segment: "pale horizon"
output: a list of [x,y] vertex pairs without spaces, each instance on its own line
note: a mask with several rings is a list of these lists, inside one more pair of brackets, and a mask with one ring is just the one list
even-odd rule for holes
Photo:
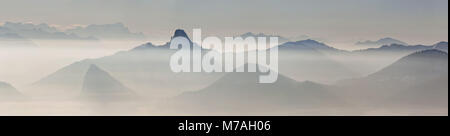
[[442,41],[448,41],[448,0],[431,0],[427,1],[415,0],[402,0],[392,1],[388,0],[374,1],[356,1],[352,0],[319,2],[313,1],[287,1],[275,2],[266,0],[262,1],[247,1],[243,2],[229,1],[209,1],[205,2],[199,1],[172,0],[166,1],[145,1],[139,0],[125,1],[117,0],[109,1],[99,0],[89,1],[83,0],[79,1],[65,0],[23,1],[25,0],[7,1],[1,0],[5,4],[0,5],[0,23],[9,22],[17,22],[38,24],[45,23],[60,29],[69,29],[78,26],[86,26],[92,24],[105,24],[122,23],[129,28],[131,32],[142,32],[148,37],[150,42],[160,43],[169,41],[174,30],[179,28],[184,29],[190,34],[193,28],[202,28],[205,35],[223,36],[234,36],[249,32],[292,37],[307,36],[337,47],[355,43],[359,41],[374,40],[387,37],[395,38],[413,45],[418,44],[430,45]]

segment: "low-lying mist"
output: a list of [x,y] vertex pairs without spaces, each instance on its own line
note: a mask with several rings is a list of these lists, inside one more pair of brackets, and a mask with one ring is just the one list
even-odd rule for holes
[[[13,86],[4,92],[19,92],[9,96],[0,89],[0,115],[448,115],[448,107],[448,75],[447,54],[439,51],[421,52],[404,59],[413,52],[387,52],[369,54],[349,52],[338,52],[334,53],[315,51],[279,50],[279,79],[274,84],[258,84],[257,76],[264,73],[235,72],[229,73],[175,73],[171,71],[169,63],[170,57],[176,51],[144,44],[137,48],[130,44],[139,45],[132,42],[104,42],[98,45],[104,46],[111,45],[116,47],[107,48],[92,46],[76,46],[79,42],[55,41],[39,41],[46,46],[19,48],[0,48],[0,80]],[[402,72],[406,70],[405,74],[393,74]],[[425,56],[426,59],[417,59]]]

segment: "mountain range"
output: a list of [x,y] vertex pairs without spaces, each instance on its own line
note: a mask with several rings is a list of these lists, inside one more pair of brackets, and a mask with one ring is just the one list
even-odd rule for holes
[[[339,79],[352,77],[357,76],[355,72],[345,66],[340,62],[332,58],[335,55],[344,55],[348,53],[347,51],[344,51],[333,48],[323,43],[318,42],[314,40],[302,40],[304,41],[289,42],[279,45],[279,71],[283,74],[298,81],[303,81],[308,80],[323,83],[331,83]],[[331,66],[334,69],[330,69]]]
[[286,50],[290,51],[295,50],[308,51],[312,51],[312,50],[327,54],[330,54],[346,52],[347,51],[337,49],[320,42],[310,39],[306,39],[308,40],[304,40],[293,42],[287,42],[283,44],[279,45],[279,49],[282,50]]
[[[184,30],[180,29],[176,29],[174,33],[172,37],[171,35],[171,41],[174,38],[179,37],[183,37],[187,39],[189,41],[190,45],[190,49],[192,49],[195,47],[193,46],[199,47],[203,51],[209,51],[209,49],[202,48],[201,46],[196,43],[192,42],[192,41]],[[149,42],[149,43],[144,44],[136,47],[131,50],[140,50],[155,49],[159,49],[170,50],[170,42],[166,42],[165,44],[161,45],[155,45]]]
[[105,40],[110,39],[114,40],[123,39],[144,39],[147,37],[142,33],[136,33],[130,32],[130,31],[124,24],[120,23],[116,23],[114,24],[110,24],[96,25],[96,24],[85,26],[87,27],[79,27],[81,26],[72,29],[66,30],[65,33],[78,35],[84,37],[94,37],[96,38]]
[[[264,73],[229,73],[207,87],[196,91],[183,93],[172,100],[178,106],[180,111],[186,112],[197,115],[203,113],[208,113],[208,115],[256,115],[292,115],[322,115],[346,113],[354,114],[381,115],[375,111],[391,112],[400,114],[437,115],[445,113],[448,106],[448,53],[434,49],[430,49],[413,53],[404,57],[392,64],[374,73],[364,77],[346,80],[332,85],[324,85],[308,81],[302,82],[298,82],[282,75],[280,75],[278,80],[273,84],[259,84],[256,82],[259,75]],[[427,109],[424,111],[414,111],[417,109]]]
[[19,23],[7,22],[0,27],[0,34],[13,34],[18,35],[25,38],[35,40],[33,39],[48,40],[81,40],[86,41],[109,40],[118,40],[122,39],[141,40],[146,38],[143,33],[135,33],[131,32],[124,24],[120,23],[112,24],[90,25],[83,27],[80,26],[72,29],[64,30],[60,30],[56,28],[44,23],[36,25],[29,23]]
[[[83,85],[83,76],[92,64],[105,68],[126,84],[133,90],[146,93],[155,90],[166,90],[163,94],[167,93],[172,95],[180,92],[179,88],[182,87],[186,90],[194,90],[202,88],[220,78],[224,73],[174,73],[170,70],[168,58],[177,50],[172,50],[168,49],[169,42],[163,45],[156,45],[147,43],[130,50],[119,52],[113,55],[94,59],[88,59],[77,62],[67,66],[43,78],[33,85],[40,90],[65,90],[71,92],[79,92]],[[280,45],[279,64],[280,73],[285,75],[298,81],[303,81],[308,80],[323,83],[331,83],[338,80],[353,77],[361,76],[361,74],[357,73],[340,61],[332,58],[333,55],[343,54],[350,57],[354,52],[343,51],[331,47],[323,43],[312,40],[303,40],[305,41],[290,42]],[[177,30],[172,37],[183,36],[188,36],[183,30]],[[173,86],[171,82],[176,82],[180,86]],[[357,53],[368,52],[371,50],[359,51]],[[167,60],[159,60],[162,58],[167,58]],[[358,64],[361,70],[362,64]],[[406,45],[405,48],[412,48]]]
[[[374,73],[364,77],[354,79],[344,80],[337,84],[344,88],[341,95],[347,96],[349,100],[353,100],[353,103],[357,103],[369,107],[387,108],[388,107],[395,109],[396,108],[404,108],[408,107],[421,108],[429,108],[433,107],[438,108],[446,108],[448,104],[448,83],[444,81],[448,80],[448,53],[434,49],[429,49],[427,50],[418,51],[402,58],[390,65]],[[397,107],[400,103],[405,105]],[[418,99],[422,101],[414,101]]]
[[[112,55],[94,59],[88,59],[73,63],[43,78],[32,85],[34,90],[48,91],[49,90],[65,90],[60,95],[66,95],[68,94],[75,95],[81,91],[83,85],[84,75],[92,64],[107,70],[128,87],[137,93],[146,94],[151,94],[155,97],[165,97],[180,93],[180,88],[189,89],[199,89],[214,81],[222,75],[222,73],[206,73],[202,72],[198,73],[175,73],[170,70],[169,60],[172,54],[176,52],[176,50],[171,50],[167,48],[168,43],[164,46],[158,46],[148,43],[129,50],[116,53]],[[176,82],[177,86],[172,85]],[[158,90],[158,94],[154,92]]]
[[444,41],[431,45],[408,45],[396,44],[384,45],[378,48],[371,48],[360,50],[353,51],[353,54],[360,54],[369,55],[373,54],[380,55],[380,53],[388,54],[386,53],[393,54],[391,53],[402,55],[402,56],[415,52],[422,50],[431,49],[438,49],[442,51],[448,51],[448,42],[445,42]]
[[262,33],[257,33],[257,34],[250,32],[249,32],[239,35],[241,37],[245,39],[245,38],[249,37],[253,37],[257,38],[258,37],[276,37],[278,38],[278,42],[281,44],[291,41],[290,39],[282,36],[276,35],[269,35]]
[[279,74],[278,80],[274,83],[270,84],[261,84],[257,82],[259,75],[265,74],[260,72],[244,72],[242,73],[231,73],[227,74],[207,87],[197,91],[184,93],[174,99],[182,111],[190,113],[194,112],[223,115],[224,114],[255,114],[259,115],[266,114],[281,114],[286,115],[290,113],[301,113],[306,114],[316,110],[324,112],[320,114],[333,114],[337,111],[331,111],[335,108],[345,108],[349,106],[346,102],[335,95],[327,86],[308,81],[303,82],[299,82]]
[[27,23],[17,23],[7,22],[1,26],[0,27],[0,34],[15,34],[24,37],[28,39],[44,39],[49,40],[47,39],[66,40],[97,40],[96,38],[90,37],[81,37],[77,35],[71,34],[67,34],[63,32],[58,30],[55,28],[43,23],[38,25]]
[[0,47],[36,47],[36,46],[32,41],[21,36],[13,33],[0,33]]
[[437,49],[443,51],[448,52],[448,42],[440,42],[434,45],[433,46],[434,49]]
[[[447,53],[442,51],[449,43],[441,42],[431,46],[419,45],[413,46],[396,44],[356,51],[343,51],[313,40],[304,40],[295,42],[288,42],[279,46],[279,79],[273,84],[258,84],[256,80],[258,76],[265,73],[207,73],[203,72],[195,73],[174,73],[170,70],[168,58],[177,51],[166,48],[171,42],[159,46],[148,43],[127,51],[123,51],[112,55],[94,59],[87,59],[69,65],[40,80],[33,85],[33,89],[46,91],[55,90],[63,94],[86,94],[93,93],[101,97],[96,99],[103,99],[116,90],[124,90],[153,98],[164,98],[176,96],[177,105],[204,105],[193,108],[193,112],[210,110],[210,112],[243,111],[250,113],[262,111],[269,107],[278,113],[286,112],[290,109],[295,109],[294,113],[303,113],[313,109],[317,113],[339,113],[347,111],[329,111],[336,107],[354,112],[364,112],[367,107],[381,108],[380,104],[395,109],[395,103],[417,102],[417,106],[422,105],[435,104],[437,109],[446,105],[441,102],[447,100],[444,96],[447,85],[442,81],[448,80],[448,61]],[[394,62],[378,64],[382,68],[367,74],[357,74],[349,66],[336,56],[345,56],[343,60],[365,54],[371,54],[377,57],[385,57]],[[425,86],[437,86],[432,88],[435,95],[424,95]],[[189,38],[185,32],[178,29],[171,38],[181,36]],[[391,56],[384,56],[383,53],[390,53],[400,57],[397,61]],[[355,69],[364,69],[365,63],[357,63]],[[437,97],[432,101],[425,102],[430,97]],[[349,79],[334,83],[330,81]],[[412,101],[421,98],[422,102]],[[103,83],[108,85],[99,85],[98,82]],[[403,100],[400,102],[393,102],[397,100]]]
[[404,42],[393,38],[387,37],[388,38],[383,38],[376,41],[372,41],[368,40],[363,42],[357,42],[356,45],[367,46],[376,46],[374,47],[385,45],[397,44],[404,45],[408,45],[408,44]]
[[[92,64],[105,68],[126,84],[133,90],[137,92],[148,93],[158,90],[165,90],[164,93],[157,93],[161,95],[173,95],[181,92],[180,87],[186,90],[195,90],[206,86],[221,77],[225,73],[207,73],[203,72],[197,73],[174,73],[170,70],[169,59],[172,54],[177,51],[168,49],[169,42],[160,46],[148,43],[130,50],[119,52],[113,55],[95,59],[88,59],[77,62],[67,66],[41,79],[32,86],[38,90],[63,90],[71,92],[78,92],[81,88],[83,80],[83,76]],[[309,51],[297,50],[293,53],[280,53],[280,72],[290,77],[300,81],[306,80],[321,81],[330,81],[354,76],[352,72],[337,62],[332,60],[319,51],[330,51],[337,50],[312,40],[306,40],[306,41],[293,43],[308,48]],[[187,36],[184,31],[177,30],[172,37],[183,36]],[[317,78],[317,72],[322,72],[321,76]],[[283,46],[295,46],[292,44],[280,45]],[[177,83],[177,86],[172,86],[173,82]],[[161,60],[161,58],[167,58],[167,60]],[[335,69],[328,69],[332,67]]]

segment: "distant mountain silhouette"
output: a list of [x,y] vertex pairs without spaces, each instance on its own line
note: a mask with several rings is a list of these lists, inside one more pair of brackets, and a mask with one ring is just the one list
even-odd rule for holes
[[3,33],[5,34],[0,33],[0,47],[36,47],[36,46],[32,41],[21,36],[13,33]]
[[[288,42],[279,46],[279,65],[280,73],[284,73],[283,74],[298,81],[302,81],[307,80],[324,83],[330,83],[343,78],[347,78],[355,76],[356,73],[349,69],[344,65],[337,61],[331,58],[331,56],[338,55],[345,55],[349,53],[349,52],[336,49],[327,45],[323,43],[318,42],[314,40],[304,40],[302,41],[292,42]],[[331,66],[334,69],[330,69]]]
[[[58,91],[53,93],[61,92],[61,95],[74,95],[73,92],[78,93],[82,88],[84,80],[84,76],[88,70],[91,64],[95,64],[103,68],[108,70],[108,72],[114,73],[114,77],[119,80],[138,93],[152,93],[152,96],[165,95],[173,95],[182,90],[179,88],[184,88],[188,90],[201,88],[214,81],[222,75],[222,73],[198,73],[194,72],[188,73],[173,73],[170,67],[169,59],[177,50],[168,49],[168,46],[164,47],[154,45],[150,43],[148,43],[127,51],[122,51],[109,56],[102,57],[94,59],[88,59],[73,63],[65,67],[64,67],[34,83],[32,89],[44,91],[54,90]],[[173,85],[173,81],[178,84],[175,86]],[[153,93],[154,91],[158,91],[158,93]]]
[[[225,73],[206,73],[202,72],[198,73],[194,72],[188,73],[175,73],[170,70],[169,60],[162,61],[161,58],[165,58],[169,59],[177,50],[172,50],[168,49],[169,42],[163,46],[157,46],[151,43],[147,43],[128,51],[119,52],[113,55],[94,59],[89,59],[74,63],[59,70],[40,80],[34,84],[34,88],[45,91],[50,90],[63,90],[64,94],[68,94],[68,92],[76,92],[82,87],[83,76],[91,64],[96,64],[100,65],[114,74],[116,78],[126,82],[133,90],[150,92],[155,90],[166,90],[167,93],[174,93],[181,90],[178,88],[186,88],[182,90],[200,89],[220,78]],[[332,81],[346,77],[352,77],[354,73],[343,66],[327,57],[313,48],[314,52],[307,55],[314,55],[313,59],[308,59],[311,57],[305,57],[307,51],[297,50],[293,53],[287,54],[280,53],[280,72],[290,77],[300,81],[306,80],[317,81],[327,80]],[[180,30],[174,33],[174,36],[184,36]],[[173,86],[173,84],[167,81],[177,82],[177,86]],[[318,71],[322,77],[318,78],[312,78],[317,76]],[[150,88],[159,88],[157,89],[148,89]],[[316,45],[320,47],[322,45]],[[333,69],[328,68],[333,67]]]
[[442,51],[435,49],[429,49],[416,52],[406,56],[400,59],[394,63],[382,69],[359,80],[360,81],[371,83],[386,84],[394,83],[394,86],[399,86],[399,83],[412,84],[418,82],[425,81],[437,78],[448,73],[448,54]]
[[448,52],[448,42],[440,42],[438,43],[434,45],[433,44],[433,49],[438,49],[442,51]]
[[172,39],[178,37],[184,37],[188,39],[189,41],[190,39],[187,34],[183,29],[177,29],[176,31],[175,29],[174,35],[170,38]]
[[0,82],[0,92],[1,92],[0,94],[4,95],[17,94],[18,94],[17,90],[9,84],[4,82]]
[[120,23],[117,23],[113,24],[103,24],[99,25],[93,24],[94,25],[89,25],[86,27],[79,27],[65,31],[65,32],[69,34],[73,34],[85,37],[93,37],[101,39],[116,39],[114,40],[121,39],[145,39],[146,36],[142,33],[136,33],[130,32],[130,31],[124,24]]
[[313,51],[317,51],[323,53],[328,53],[332,54],[340,52],[345,52],[345,51],[337,49],[320,42],[314,40],[308,39],[309,40],[305,40],[293,42],[289,42],[282,44],[278,46],[280,50],[294,50]]
[[[207,51],[209,49],[205,49],[201,47],[202,46],[195,43],[193,43],[187,34],[183,29],[176,29],[172,37],[171,36],[171,41],[174,38],[178,37],[182,37],[186,38],[189,42],[190,43],[190,47],[192,50],[194,46],[200,47],[203,51]],[[138,50],[155,49],[170,49],[170,41],[165,44],[161,45],[155,45],[151,43],[147,43],[134,48],[133,50]]]
[[149,42],[138,46],[132,49],[136,51],[142,50],[153,49],[169,49],[169,45],[171,44],[167,43],[163,45],[154,45],[153,43]]
[[431,108],[448,108],[448,54],[444,52],[434,49],[416,52],[403,58],[382,70],[367,77],[371,82],[377,82],[382,83],[387,86],[397,87],[396,91],[392,91],[396,93],[389,97],[385,102],[393,105],[403,106],[406,108],[416,107]]
[[391,58],[396,59],[418,51],[429,49],[432,49],[433,47],[434,46],[420,45],[404,45],[396,44],[393,44],[389,45],[384,45],[378,48],[371,48],[360,50],[352,51],[351,53],[352,55],[369,56],[391,56]]
[[386,52],[403,51],[417,51],[421,50],[428,49],[432,48],[432,46],[420,45],[412,45],[412,46],[397,44],[391,44],[389,45],[384,45],[378,48],[372,48],[361,50],[359,51],[366,52],[384,51]]
[[79,95],[80,91],[81,90],[83,85],[84,77],[91,64],[96,64],[90,60],[84,60],[82,61],[76,62],[69,65],[60,69],[49,75],[40,79],[40,80],[32,84],[30,88],[34,91],[41,93],[54,94],[69,95],[74,96]]
[[21,98],[22,96],[22,94],[15,88],[9,84],[4,82],[0,82],[0,101],[5,100],[15,100],[13,99]]
[[49,33],[53,33],[58,32],[60,31],[53,27],[51,27],[47,24],[44,23],[36,25],[35,24],[27,23],[22,23],[6,22],[3,26],[4,28],[12,30],[23,30],[27,31],[35,29],[40,31],[44,31]]
[[85,76],[82,90],[87,93],[92,93],[96,92],[97,93],[120,92],[131,91],[121,83],[118,81],[108,73],[101,69],[97,66],[93,64],[89,67],[89,68]]
[[376,41],[370,41],[370,40],[362,42],[357,42],[356,45],[371,46],[376,46],[389,45],[393,44],[408,45],[408,44],[399,40],[387,37],[388,38],[383,38]]
[[[323,110],[330,107],[345,107],[349,105],[334,95],[327,86],[307,81],[305,82],[298,82],[292,79],[286,77],[280,74],[277,81],[271,84],[261,84],[257,82],[259,75],[263,75],[265,73],[255,72],[244,72],[242,73],[230,73],[226,75],[207,87],[198,91],[185,93],[175,98],[175,101],[179,100],[180,103],[190,105],[188,110],[204,110],[209,112],[207,113],[225,113],[234,111],[244,115],[245,113],[264,114],[259,111],[263,111],[266,113],[276,112],[280,113],[284,110],[295,111],[299,112],[304,111],[321,109]],[[200,107],[194,107],[191,105],[196,105]]]
[[268,35],[263,33],[259,33],[257,34],[250,32],[246,32],[248,33],[241,34],[240,37],[244,38],[244,39],[248,37],[256,37],[254,38],[260,37],[264,37],[268,38],[273,37],[278,37],[278,42],[281,44],[291,41],[289,39],[282,36],[276,35]]
[[[346,94],[353,97],[353,99],[358,99],[357,103],[363,103],[376,102],[380,104],[383,103],[385,107],[394,105],[399,103],[393,101],[393,97],[400,97],[404,100],[412,100],[409,102],[414,103],[414,99],[419,99],[420,94],[425,97],[420,98],[423,103],[425,98],[431,101],[436,101],[448,103],[448,97],[436,97],[436,99],[427,96],[448,96],[448,83],[444,81],[448,79],[448,54],[442,51],[435,49],[429,49],[427,50],[419,51],[406,56],[400,59],[394,63],[374,73],[362,78],[347,80],[339,83],[339,85],[346,87]],[[415,106],[425,106],[432,107],[436,105],[429,105],[423,104]],[[390,99],[388,104],[383,101]],[[409,93],[414,93],[414,95],[410,95]],[[440,103],[441,106],[446,104]],[[428,93],[434,93],[429,95]],[[423,87],[428,86],[429,88]]]
[[[393,44],[389,45],[384,45],[380,47],[374,48],[370,48],[352,51],[346,55],[341,57],[345,65],[355,69],[352,70],[358,71],[364,75],[368,75],[369,74],[377,71],[393,63],[397,60],[405,56],[416,52],[433,48],[433,46],[423,45],[408,45]],[[346,60],[352,60],[351,62]]]
[[[432,79],[437,77],[448,72],[448,54],[444,52],[435,49],[425,50],[413,53],[401,59],[387,67],[375,73],[368,76],[370,78],[379,79],[383,77],[390,77],[389,81],[390,80],[400,81],[403,80],[425,80],[428,78]],[[383,81],[387,81],[384,78]]]
[[7,22],[2,26],[0,26],[0,34],[3,34],[10,33],[19,35],[28,39],[47,39],[68,40],[97,40],[96,38],[90,37],[81,37],[77,35],[73,34],[67,34],[58,30],[57,29],[46,24],[41,24],[37,25],[26,23],[17,23]]
[[84,78],[82,90],[81,92],[82,96],[94,96],[98,98],[125,98],[123,97],[129,98],[130,96],[134,96],[134,92],[132,92],[129,88],[125,86],[120,82],[105,71],[101,69],[97,66],[93,64],[89,67],[89,68]]

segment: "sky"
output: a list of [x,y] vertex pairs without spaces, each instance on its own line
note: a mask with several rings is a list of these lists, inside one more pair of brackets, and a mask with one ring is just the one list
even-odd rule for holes
[[154,40],[168,40],[175,29],[182,28],[190,32],[195,28],[201,28],[204,35],[221,36],[231,36],[249,32],[281,35],[287,37],[295,37],[305,35],[322,40],[327,43],[353,43],[363,40],[375,40],[385,37],[391,37],[405,41],[411,44],[430,44],[448,40],[448,0],[442,0],[244,0],[118,0],[0,0],[0,23],[8,21],[13,22],[20,22],[45,23],[64,28],[75,26],[94,24],[107,24],[121,22],[128,26],[132,32],[142,32]]

